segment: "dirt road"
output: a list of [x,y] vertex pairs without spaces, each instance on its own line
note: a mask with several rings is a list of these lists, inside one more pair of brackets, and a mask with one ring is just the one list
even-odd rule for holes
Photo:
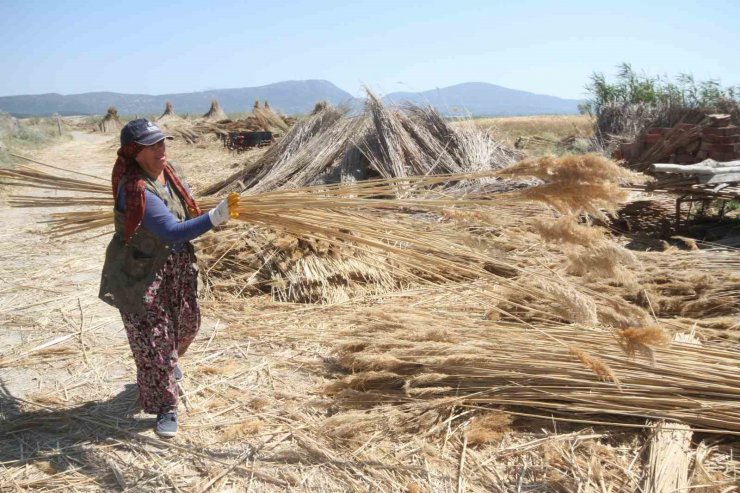
[[[97,287],[107,237],[90,238],[49,239],[44,233],[46,226],[41,223],[53,212],[62,212],[66,209],[32,208],[9,208],[3,196],[2,207],[4,230],[1,236],[4,254],[0,260],[3,287],[0,297],[2,324],[0,331],[1,361],[11,359],[21,363],[42,354],[60,351],[74,340],[80,349],[99,343],[118,345],[126,343],[116,311],[97,300]],[[28,157],[68,169],[106,177],[109,172],[112,141],[110,137],[75,133],[73,139],[39,151]],[[0,378],[9,393],[16,397],[26,397],[50,386],[63,386],[64,378],[68,376],[65,359],[42,367],[21,364],[1,365]],[[58,195],[55,191],[28,189],[10,191],[17,194]]]

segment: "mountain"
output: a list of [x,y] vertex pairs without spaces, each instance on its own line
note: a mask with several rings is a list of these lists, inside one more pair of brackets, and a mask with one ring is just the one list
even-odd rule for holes
[[417,93],[405,92],[397,92],[386,95],[383,99],[386,103],[402,104],[407,102],[419,104],[430,104],[439,110],[442,114],[462,116],[470,115],[477,116],[554,114],[571,114],[578,113],[578,106],[583,100],[565,99],[552,96],[536,94],[524,91],[511,89],[489,83],[471,82]]
[[316,102],[324,100],[337,105],[353,100],[352,96],[330,82],[322,80],[306,80],[302,81],[287,81],[256,87],[232,89],[221,89],[189,93],[155,95],[127,94],[108,92],[97,92],[72,95],[50,94],[12,96],[0,97],[0,110],[16,116],[47,116],[56,113],[67,115],[105,114],[109,106],[115,106],[121,115],[142,115],[159,114],[163,112],[166,100],[172,102],[175,111],[182,115],[187,113],[204,114],[209,110],[211,100],[215,98],[226,112],[240,112],[251,111],[255,100],[269,101],[271,107],[285,114],[297,114],[310,112]]
[[[346,104],[356,110],[361,109],[364,100],[355,98],[329,81],[319,80],[287,81],[252,88],[220,89],[190,93],[151,95],[100,92],[71,95],[51,94],[0,97],[0,110],[19,117],[28,116],[47,116],[56,112],[62,115],[104,114],[109,106],[116,106],[120,115],[159,115],[164,109],[166,101],[171,101],[177,114],[204,114],[210,106],[211,99],[217,99],[224,110],[229,113],[250,111],[255,100],[269,101],[271,107],[282,113],[291,115],[310,112],[316,102],[325,100],[335,105]],[[486,83],[471,82],[417,93],[403,92],[391,93],[383,98],[385,102],[399,104],[409,102],[434,105],[443,115],[474,116],[554,114],[568,114],[577,113],[580,100],[564,99],[517,90]]]

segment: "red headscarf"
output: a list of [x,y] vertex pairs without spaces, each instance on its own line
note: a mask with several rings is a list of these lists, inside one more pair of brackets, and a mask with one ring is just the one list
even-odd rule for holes
[[[135,159],[136,155],[146,146],[132,142],[118,149],[118,156],[112,171],[112,189],[114,198],[116,202],[120,181],[124,180],[123,190],[126,206],[124,224],[124,242],[127,244],[141,224],[145,208],[145,183],[142,171]],[[170,185],[174,187],[180,197],[184,200],[189,216],[197,216],[202,213],[195,201],[182,184],[168,163],[164,169],[164,174]]]

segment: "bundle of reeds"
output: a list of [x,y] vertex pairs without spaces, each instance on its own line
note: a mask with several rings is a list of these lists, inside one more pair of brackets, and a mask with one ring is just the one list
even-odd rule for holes
[[343,246],[316,239],[304,239],[286,234],[282,235],[263,229],[234,227],[217,235],[210,235],[197,240],[198,258],[208,290],[220,299],[227,297],[245,297],[262,293],[269,294],[275,300],[285,302],[333,304],[364,296],[381,294],[404,287],[403,279],[394,271],[385,256],[356,250],[349,242]]
[[212,99],[210,108],[207,113],[202,116],[207,121],[212,122],[216,122],[229,119],[224,110],[220,106],[220,105],[216,99]]
[[200,140],[204,132],[196,125],[191,121],[178,115],[174,112],[173,105],[167,100],[164,113],[155,121],[163,131],[183,140],[190,144],[195,144]]
[[[628,325],[642,322],[633,308],[632,315],[614,323],[612,314],[614,300],[592,300],[593,293],[580,293],[578,288],[564,285],[549,272],[522,266],[502,255],[492,258],[486,248],[474,247],[475,241],[465,241],[459,230],[451,227],[446,228],[434,221],[416,219],[403,211],[440,213],[467,208],[473,211],[515,201],[530,201],[533,195],[531,189],[490,195],[481,194],[447,195],[441,185],[500,175],[553,175],[556,179],[541,187],[560,192],[559,202],[576,203],[575,197],[566,198],[566,183],[586,184],[584,174],[588,170],[602,182],[594,194],[579,196],[578,210],[597,211],[600,206],[614,207],[608,201],[620,198],[618,193],[606,193],[616,177],[626,176],[607,160],[587,157],[541,161],[542,170],[532,161],[505,171],[471,174],[412,177],[390,180],[371,180],[348,184],[301,188],[247,195],[239,207],[240,218],[255,226],[261,226],[306,240],[318,240],[343,248],[348,247],[373,256],[382,255],[392,259],[394,276],[428,282],[441,283],[480,279],[489,282],[481,288],[480,296],[504,317],[530,317],[596,324],[596,313],[602,314],[613,323]],[[56,216],[56,232],[71,233],[77,228],[86,230],[110,220],[110,211],[80,215],[69,214]],[[516,300],[516,295],[523,301],[532,296],[541,298],[541,308],[526,306]],[[537,282],[523,282],[516,277],[524,273]],[[206,209],[215,205],[217,200],[204,200],[201,205]],[[604,264],[614,263],[614,258],[601,259]],[[502,208],[497,215],[506,216],[503,212],[510,209]],[[614,248],[605,252],[613,257]],[[579,193],[589,187],[576,188]]]
[[[408,105],[404,109],[408,112],[414,122],[423,127],[443,146],[445,152],[450,155],[453,161],[467,171],[476,171],[502,167],[515,161],[521,157],[519,153],[492,138],[490,134],[474,126],[453,126],[438,113],[432,106]],[[444,172],[443,170],[433,169],[434,174]]]
[[204,194],[247,189],[256,192],[346,180],[350,181],[370,177],[392,178],[430,174],[451,174],[494,169],[513,162],[518,155],[492,139],[490,135],[476,128],[452,128],[433,108],[411,106],[403,110],[386,107],[372,92],[368,91],[368,100],[364,114],[347,118],[345,110],[337,110],[325,103],[319,103],[309,117],[296,125],[269,151],[258,162],[249,164],[239,172],[206,190]]
[[[288,133],[266,152],[261,158],[245,167],[226,179],[207,187],[201,194],[206,196],[231,191],[241,191],[257,184],[266,179],[269,174],[275,173],[285,177],[289,177],[298,170],[290,164],[297,152],[316,136],[323,133],[332,126],[344,115],[343,111],[326,106],[317,109],[306,119],[293,126]],[[272,182],[282,183],[281,181],[272,179]]]
[[263,108],[255,106],[252,112],[255,118],[262,126],[264,130],[276,133],[282,133],[287,131],[290,126],[283,118],[272,110],[266,101]]
[[173,108],[173,104],[169,101],[166,101],[165,110],[161,116],[157,118],[156,123],[161,126],[161,125],[175,123],[182,123],[185,119],[176,114]]
[[[14,168],[0,168],[0,177],[4,178],[3,184],[20,187],[29,187],[69,192],[78,192],[96,195],[111,195],[110,184],[106,184],[106,180],[90,175],[75,173],[45,172],[29,166],[21,165]],[[35,197],[41,202],[48,200],[59,200],[59,197]],[[76,200],[87,201],[90,197],[69,197],[72,201]],[[70,174],[75,177],[65,177],[64,174]],[[17,156],[15,153],[10,155]],[[73,201],[70,205],[74,205]]]
[[376,95],[368,90],[367,95],[366,109],[372,121],[374,132],[373,137],[365,140],[362,150],[368,158],[371,165],[379,175],[386,178],[399,177],[429,173],[459,173],[462,169],[452,158],[445,148],[446,142],[435,139],[427,129],[417,125],[403,112],[387,108]]
[[97,131],[104,133],[118,133],[124,127],[118,116],[117,110],[114,106],[110,106],[107,111],[107,113],[101,121],[95,127]]
[[676,419],[707,432],[740,434],[740,385],[734,375],[740,370],[738,350],[707,349],[693,344],[674,343],[668,347],[668,335],[659,329],[646,327],[609,331],[585,330],[570,326],[539,324],[540,333],[518,323],[486,322],[462,312],[414,310],[407,307],[393,311],[387,305],[381,310],[355,311],[352,317],[354,327],[339,338],[334,334],[336,364],[347,373],[325,389],[343,406],[364,407],[393,403],[425,402],[474,408],[492,405],[507,405],[512,412],[584,422],[621,424],[632,418]]

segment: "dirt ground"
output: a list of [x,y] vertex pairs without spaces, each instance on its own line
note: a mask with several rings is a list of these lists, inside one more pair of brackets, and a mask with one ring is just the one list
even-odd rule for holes
[[[340,432],[331,402],[322,395],[329,351],[320,341],[304,340],[299,329],[310,325],[314,333],[335,329],[320,317],[324,307],[276,304],[264,296],[238,302],[204,300],[201,332],[180,364],[186,376],[180,386],[181,430],[175,438],[163,441],[153,433],[154,418],[138,410],[134,365],[118,312],[96,298],[108,235],[52,239],[44,234],[44,221],[51,209],[11,209],[0,192],[0,207],[4,221],[0,278],[0,491],[531,491],[639,491],[646,436],[629,428],[619,431],[540,420],[521,420],[514,433],[505,433],[491,446],[470,448],[456,418],[469,411],[452,409],[439,439],[422,433],[393,436],[371,433],[348,439]],[[73,170],[109,177],[117,146],[116,138],[75,132],[73,140],[38,150],[30,157]],[[216,141],[197,146],[173,143],[169,156],[181,162],[196,189],[232,173],[246,157],[227,154]],[[735,460],[722,456],[705,462],[706,481],[721,480],[722,489],[697,491],[735,491],[726,480]]]

